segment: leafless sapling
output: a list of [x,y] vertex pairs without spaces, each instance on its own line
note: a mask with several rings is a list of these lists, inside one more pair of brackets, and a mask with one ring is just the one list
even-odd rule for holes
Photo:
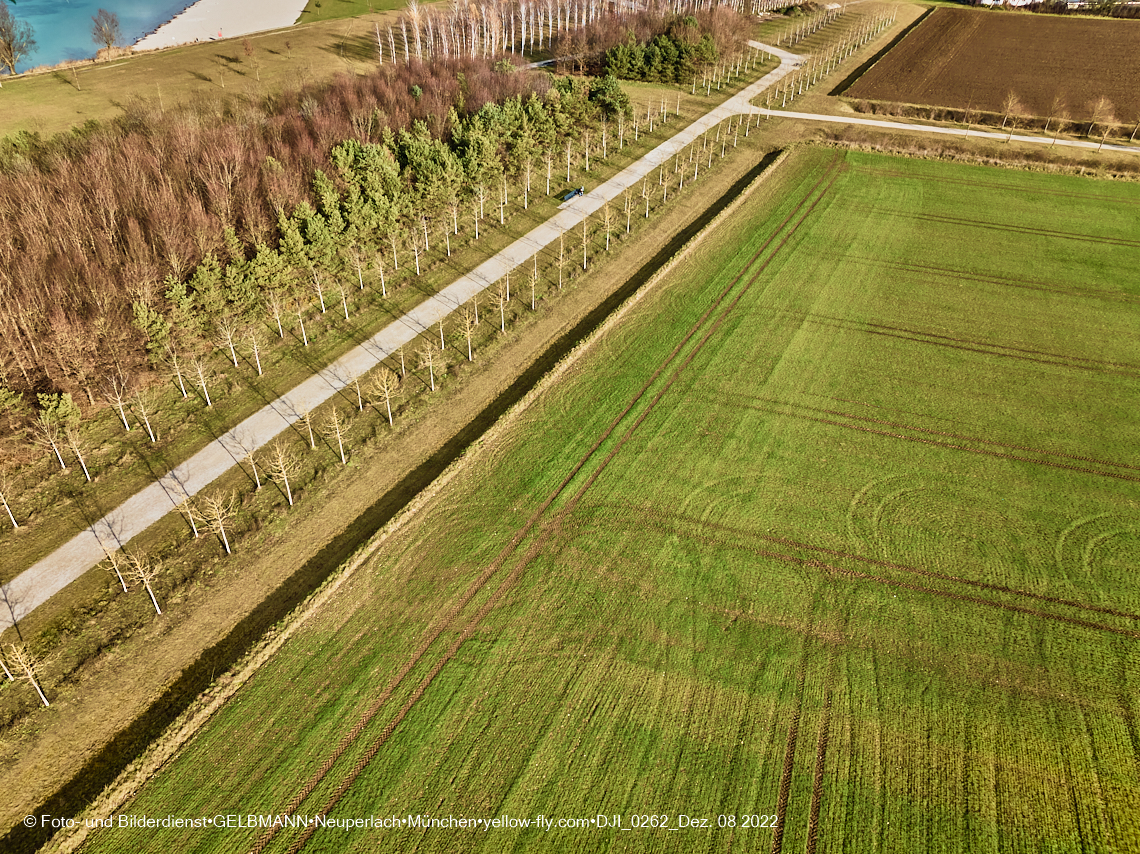
[[36,672],[41,663],[23,644],[9,644],[8,658],[20,675],[19,677],[33,686],[45,707],[51,706],[40,686]]
[[237,368],[238,362],[236,351],[236,344],[240,334],[240,327],[233,318],[225,317],[218,320],[216,324],[216,330],[217,336],[216,340],[218,348],[228,349],[233,365]]
[[539,278],[537,267],[538,254],[533,257],[533,265],[529,280],[531,295],[531,307],[532,311],[536,311],[536,289]]
[[236,493],[232,491],[227,494],[223,492],[200,496],[199,501],[199,510],[205,523],[221,538],[227,554],[233,554],[227,536],[226,527],[236,513]]
[[32,425],[32,438],[35,443],[45,448],[49,448],[53,451],[62,470],[68,469],[61,453],[63,442],[61,425],[48,412],[41,412],[38,418]]
[[0,468],[0,503],[3,504],[14,530],[19,528],[10,503],[14,499],[15,489],[12,477],[6,468]]
[[266,310],[269,315],[275,322],[279,331],[279,338],[283,340],[284,336],[282,317],[285,309],[284,304],[280,297],[277,293],[270,293],[265,299],[265,304]]
[[605,248],[608,253],[610,246],[610,239],[613,228],[614,220],[614,213],[607,199],[603,206],[602,213],[602,222],[605,235]]
[[498,283],[495,295],[496,301],[500,309],[501,319],[501,332],[505,334],[505,308],[509,301],[509,286],[504,279],[500,279]]
[[420,367],[429,369],[429,379],[431,391],[436,391],[434,379],[434,369],[442,360],[442,355],[430,344],[418,351]]
[[168,343],[166,348],[167,352],[167,360],[179,385],[184,400],[189,396],[185,383],[182,358],[176,349]]
[[468,356],[468,361],[473,361],[472,338],[476,323],[470,306],[465,304],[462,309],[460,316],[460,325],[467,342]]
[[68,423],[64,429],[64,433],[66,440],[68,446],[79,462],[87,480],[90,483],[92,479],[83,457],[83,450],[84,438],[77,425],[73,423]]
[[342,465],[347,464],[344,446],[344,437],[346,430],[345,420],[334,405],[322,425],[322,434],[331,441],[335,438],[337,442]]
[[318,273],[315,268],[311,268],[312,286],[319,300],[322,314],[326,313],[327,310],[324,298],[324,290],[323,283]]
[[209,377],[209,369],[203,358],[196,358],[191,360],[191,368],[203,392],[208,407],[212,407],[212,401],[209,394],[207,381]]
[[156,578],[162,567],[162,563],[145,552],[141,551],[136,551],[128,555],[131,573],[146,589],[158,616],[162,613],[152,586],[152,581]]
[[135,407],[153,444],[158,440],[150,421],[150,394],[139,388],[135,394]]
[[310,443],[310,449],[316,448],[313,426],[313,418],[314,414],[312,409],[306,407],[297,411],[298,420],[306,427]]
[[264,343],[262,337],[262,333],[259,328],[251,326],[246,328],[244,333],[244,337],[249,346],[250,352],[254,360],[258,375],[262,377],[263,371],[260,356]]
[[104,396],[116,409],[125,428],[129,432],[131,428],[125,412],[127,401],[129,397],[129,382],[120,369],[116,375],[111,376],[104,389]]
[[399,377],[391,370],[385,366],[381,365],[378,371],[373,376],[369,385],[370,398],[373,402],[384,401],[390,426],[394,424],[391,401],[399,392]]
[[283,439],[279,438],[268,446],[266,466],[269,476],[280,482],[284,489],[290,507],[294,505],[289,477],[296,472],[299,464],[296,456],[291,450]]
[[110,568],[115,574],[121,586],[124,593],[129,591],[122,573],[122,571],[125,566],[118,551],[118,547],[110,549],[100,539],[100,545],[103,550],[108,562]]

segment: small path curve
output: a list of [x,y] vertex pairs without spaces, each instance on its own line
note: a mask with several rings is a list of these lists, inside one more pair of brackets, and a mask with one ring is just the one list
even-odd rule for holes
[[781,65],[716,107],[603,184],[562,206],[558,213],[392,323],[325,368],[252,415],[126,501],[1,588],[0,630],[23,618],[57,592],[104,560],[103,543],[111,550],[121,547],[172,511],[184,498],[196,495],[254,451],[267,444],[297,421],[302,411],[314,409],[350,385],[354,376],[363,376],[400,347],[432,329],[442,319],[540,251],[668,161],[705,132],[730,117],[756,111],[748,101],[790,72],[801,58],[770,46],[750,43],[781,58]]

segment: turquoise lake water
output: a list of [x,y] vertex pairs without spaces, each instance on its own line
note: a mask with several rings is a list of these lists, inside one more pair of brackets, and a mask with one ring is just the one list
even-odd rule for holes
[[103,8],[118,15],[122,32],[122,44],[129,45],[167,21],[192,4],[193,0],[17,0],[14,4],[9,0],[8,7],[17,19],[27,22],[33,29],[38,49],[19,63],[18,68],[22,72],[39,65],[53,65],[65,60],[92,58],[97,48],[92,38],[92,19],[99,9]]

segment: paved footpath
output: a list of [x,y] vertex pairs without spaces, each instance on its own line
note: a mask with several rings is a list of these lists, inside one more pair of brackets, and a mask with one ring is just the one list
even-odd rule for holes
[[[315,408],[350,385],[353,377],[365,374],[398,349],[431,329],[449,314],[554,241],[667,162],[706,131],[732,116],[750,114],[954,136],[965,136],[1088,149],[1103,148],[1095,142],[978,131],[862,118],[766,109],[749,104],[751,99],[792,71],[804,57],[752,41],[751,45],[780,58],[780,66],[715,108],[602,185],[561,207],[559,213],[403,316],[328,367],[268,405],[99,520],[2,588],[7,609],[0,602],[0,628],[11,625],[13,612],[19,620],[104,558],[102,542],[110,549],[122,546],[171,511],[181,501],[198,493],[253,451],[264,446],[297,421],[301,412]],[[1139,147],[1105,144],[1103,150],[1140,153]]]
[[269,404],[100,519],[3,587],[4,603],[0,603],[0,629],[12,625],[12,616],[19,620],[104,559],[103,543],[111,550],[124,545],[173,510],[185,498],[194,496],[256,449],[262,448],[297,421],[303,411],[314,409],[350,385],[353,377],[365,374],[400,347],[431,331],[438,322],[553,242],[668,161],[705,132],[730,117],[756,111],[748,101],[791,71],[799,57],[764,45],[765,50],[781,58],[781,65],[667,140],[607,182],[562,207],[557,214],[397,320],[323,370]]

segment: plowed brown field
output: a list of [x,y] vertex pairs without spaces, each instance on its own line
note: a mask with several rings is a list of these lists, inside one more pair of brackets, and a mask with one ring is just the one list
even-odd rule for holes
[[1103,95],[1113,103],[1116,119],[1127,124],[1140,119],[1140,63],[1137,59],[1137,46],[1140,42],[1140,22],[1130,20],[1070,18],[939,8],[843,94],[853,98],[1001,112],[1005,96],[1012,90],[1032,116],[1049,116],[1054,98],[1059,95],[1074,120],[1090,118],[1093,103]]

